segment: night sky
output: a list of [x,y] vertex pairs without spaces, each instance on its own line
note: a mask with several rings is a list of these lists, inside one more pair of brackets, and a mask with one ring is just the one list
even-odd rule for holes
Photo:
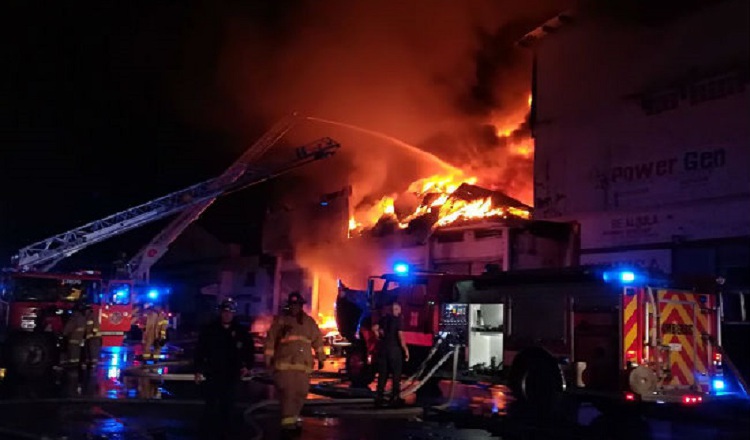
[[[16,2],[16,6],[2,8],[2,78],[0,91],[0,260],[6,265],[12,252],[27,244],[127,208],[217,174],[241,152],[247,141],[265,130],[266,121],[250,116],[244,122],[243,133],[237,134],[201,120],[201,107],[222,105],[215,96],[213,77],[219,41],[211,19],[201,18],[202,9],[191,2],[159,2],[150,4],[147,10],[121,2],[86,2],[77,7],[63,6],[57,2],[34,5],[29,2]],[[223,239],[258,245],[251,232],[265,203],[254,190],[213,206],[204,222]],[[159,225],[130,233],[125,238],[94,246],[103,258],[113,257],[120,250],[133,252],[158,229]],[[270,20],[275,12],[260,10],[252,13]],[[247,219],[243,228],[236,228],[239,214]]]
[[[528,65],[518,70],[525,52],[515,52],[512,43],[526,31],[571,4],[573,0],[511,0],[456,2],[245,1],[154,2],[146,6],[123,2],[5,2],[0,17],[2,67],[0,79],[0,267],[18,248],[217,175],[277,119],[290,110],[363,125],[404,139],[451,161],[467,155],[455,146],[456,132],[486,156],[500,154],[496,144],[480,145],[488,118],[497,111],[525,108],[529,89]],[[267,186],[247,190],[220,201],[207,212],[199,223],[223,241],[245,243],[250,250],[259,250],[259,231],[269,191]],[[370,164],[383,157],[371,139],[347,137],[324,126],[303,142],[330,135],[361,156],[349,162],[364,168],[344,171],[356,176],[405,174],[386,164],[373,171]],[[119,252],[134,253],[164,225],[164,221],[92,247],[78,256],[86,261],[114,260]],[[271,184],[276,194],[284,190],[285,180]]]

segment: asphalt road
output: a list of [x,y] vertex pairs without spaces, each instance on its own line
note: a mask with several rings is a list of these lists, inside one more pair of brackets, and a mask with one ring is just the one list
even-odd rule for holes
[[[590,405],[568,402],[564,411],[552,418],[545,418],[518,407],[504,389],[497,387],[469,387],[460,394],[451,410],[423,411],[420,406],[442,402],[446,387],[424,387],[416,407],[395,411],[374,410],[369,404],[309,404],[306,409],[301,439],[363,440],[404,439],[421,440],[484,439],[678,439],[722,440],[750,438],[750,407],[747,402],[679,409],[675,412],[652,407],[614,406],[605,415]],[[105,352],[99,368],[94,372],[63,371],[35,381],[25,381],[8,377],[0,383],[0,439],[165,439],[184,440],[197,439],[202,411],[199,386],[187,381],[159,381],[133,375],[132,367],[138,367],[135,349]],[[233,438],[246,440],[254,438],[279,439],[277,411],[258,411],[252,423],[244,422],[239,407],[232,428]],[[247,404],[273,397],[270,387],[260,381],[243,384],[242,403]],[[157,371],[175,378],[189,372],[189,367],[178,364],[183,354],[176,349],[160,360],[171,363]]]

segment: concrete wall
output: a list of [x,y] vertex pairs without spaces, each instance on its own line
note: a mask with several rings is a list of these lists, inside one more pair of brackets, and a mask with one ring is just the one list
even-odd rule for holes
[[[748,4],[745,0],[720,1],[658,26],[641,26],[604,17],[582,14],[572,23],[538,42],[535,48],[537,61],[535,101],[536,113],[535,218],[577,220],[582,224],[582,262],[636,261],[671,271],[684,247],[703,242],[707,250],[738,239],[747,245],[750,233],[750,110]],[[749,257],[738,264],[750,265]],[[720,270],[706,266],[703,271]]]

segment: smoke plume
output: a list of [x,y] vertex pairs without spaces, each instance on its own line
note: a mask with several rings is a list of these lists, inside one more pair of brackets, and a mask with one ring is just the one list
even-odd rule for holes
[[[435,174],[456,172],[479,177],[479,185],[501,190],[529,204],[531,200],[531,155],[533,148],[524,125],[529,103],[531,54],[513,45],[524,33],[569,5],[570,0],[400,1],[309,0],[292,2],[258,13],[259,6],[243,10],[227,6],[223,19],[222,48],[216,80],[223,99],[222,110],[212,109],[213,119],[242,134],[242,121],[260,117],[269,122],[294,110],[317,118],[294,130],[290,140],[300,143],[321,136],[331,136],[343,145],[340,156],[324,164],[308,168],[296,177],[300,198],[352,185],[351,208],[362,209],[385,195],[404,193],[413,181]],[[382,258],[377,249],[352,248],[352,244],[341,244],[335,251],[329,246],[324,250],[305,243],[308,228],[293,225],[290,240],[296,243],[297,257],[304,265],[338,278],[344,272],[374,271]],[[319,120],[342,122],[349,127]]]
[[[469,171],[494,168],[481,183],[491,186],[514,186],[516,159],[509,154],[509,142],[496,134],[515,129],[526,115],[530,88],[530,53],[512,45],[523,33],[561,9],[569,2],[544,0],[521,2],[506,0],[466,1],[299,1],[265,14],[265,23],[272,16],[273,30],[254,19],[257,9],[241,11],[231,8],[225,12],[223,47],[219,61],[218,84],[232,111],[248,117],[261,116],[270,122],[281,115],[292,111],[358,126],[397,137]],[[356,191],[377,196],[399,185],[403,191],[429,164],[398,146],[366,134],[337,129],[319,122],[310,123],[319,134],[335,133],[347,139],[346,149],[356,156],[353,168],[336,170],[343,179],[356,184]],[[511,195],[530,201],[527,181],[510,189]],[[520,167],[528,168],[522,157]]]

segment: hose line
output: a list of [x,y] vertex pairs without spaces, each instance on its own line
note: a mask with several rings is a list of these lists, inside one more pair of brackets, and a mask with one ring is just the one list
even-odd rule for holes
[[413,388],[406,389],[401,392],[400,397],[403,398],[412,394],[413,394],[421,388],[435,373],[447,360],[453,354],[458,351],[459,345],[454,350],[447,352],[438,362],[428,373],[424,378],[419,381]]

